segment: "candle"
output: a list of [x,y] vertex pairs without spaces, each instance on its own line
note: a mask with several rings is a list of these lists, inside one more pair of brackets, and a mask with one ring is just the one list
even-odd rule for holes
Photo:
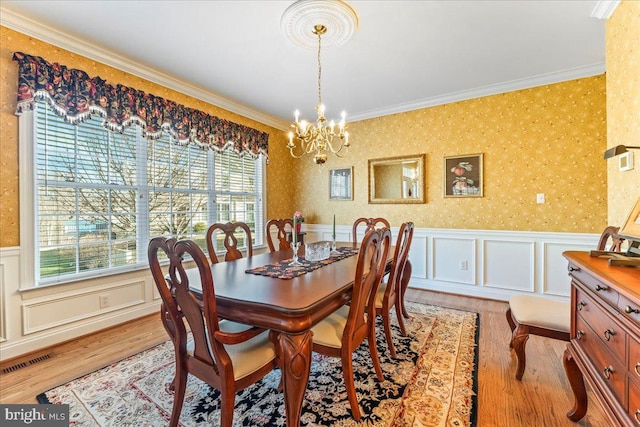
[[336,231],[335,227],[336,227],[335,219],[335,215],[334,213],[333,220],[333,232],[332,236],[334,241],[335,241],[336,235]]
[[297,242],[297,230],[296,232],[297,226],[297,219],[294,215],[293,220],[292,241],[294,248]]

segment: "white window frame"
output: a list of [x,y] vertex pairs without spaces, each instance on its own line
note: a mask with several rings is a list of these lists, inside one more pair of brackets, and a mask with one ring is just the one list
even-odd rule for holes
[[[128,266],[111,268],[108,272],[104,270],[94,270],[85,274],[77,274],[47,279],[40,285],[37,280],[36,275],[39,258],[36,248],[35,240],[38,235],[36,217],[36,202],[34,193],[36,176],[36,168],[35,161],[37,154],[35,113],[35,109],[26,109],[18,116],[19,170],[20,244],[20,277],[19,290],[27,290],[45,286],[82,281],[100,276],[115,275],[149,268],[145,263],[138,263]],[[264,245],[264,231],[262,223],[266,214],[266,161],[262,156],[259,160],[261,164],[260,169],[261,174],[260,181],[262,185],[261,196],[257,201],[260,205],[261,215],[257,215],[255,241],[254,248],[258,248]],[[216,203],[209,213],[209,218],[215,218],[215,211]],[[148,230],[143,230],[144,234],[148,235]]]

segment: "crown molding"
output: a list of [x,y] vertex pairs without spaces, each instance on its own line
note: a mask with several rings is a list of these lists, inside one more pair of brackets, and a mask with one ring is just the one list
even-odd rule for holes
[[590,16],[593,18],[604,19],[609,19],[619,4],[621,0],[598,0]]
[[289,123],[279,118],[251,108],[245,105],[152,68],[137,63],[133,60],[97,45],[81,40],[50,26],[44,24],[24,15],[19,14],[4,6],[0,6],[0,25],[6,27],[64,49],[160,85],[240,115],[281,130],[288,129]]
[[509,92],[571,80],[599,75],[605,72],[605,63],[597,63],[591,65],[579,67],[552,73],[543,74],[529,78],[514,80],[497,84],[460,91],[414,101],[415,102],[394,105],[350,115],[350,121],[357,121],[394,114],[462,101]]

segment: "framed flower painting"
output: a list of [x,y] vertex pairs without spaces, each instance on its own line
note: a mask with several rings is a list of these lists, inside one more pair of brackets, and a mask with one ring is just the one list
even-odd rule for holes
[[446,156],[444,159],[444,197],[483,197],[483,153],[475,154],[453,156]]

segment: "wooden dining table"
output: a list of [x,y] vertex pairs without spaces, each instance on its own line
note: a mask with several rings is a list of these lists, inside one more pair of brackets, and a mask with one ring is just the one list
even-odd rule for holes
[[[350,300],[358,256],[351,256],[290,279],[282,279],[246,273],[247,270],[292,258],[292,248],[272,253],[265,253],[228,262],[223,262],[211,265],[217,308],[220,317],[249,325],[270,329],[274,333],[276,350],[280,361],[287,426],[299,426],[303,400],[310,372],[312,349],[312,327]],[[192,281],[192,289],[197,296],[201,291],[199,281]],[[358,247],[358,243],[337,243],[337,247]],[[394,250],[390,250],[388,262],[392,260]],[[304,245],[299,251],[299,256],[304,256]]]

